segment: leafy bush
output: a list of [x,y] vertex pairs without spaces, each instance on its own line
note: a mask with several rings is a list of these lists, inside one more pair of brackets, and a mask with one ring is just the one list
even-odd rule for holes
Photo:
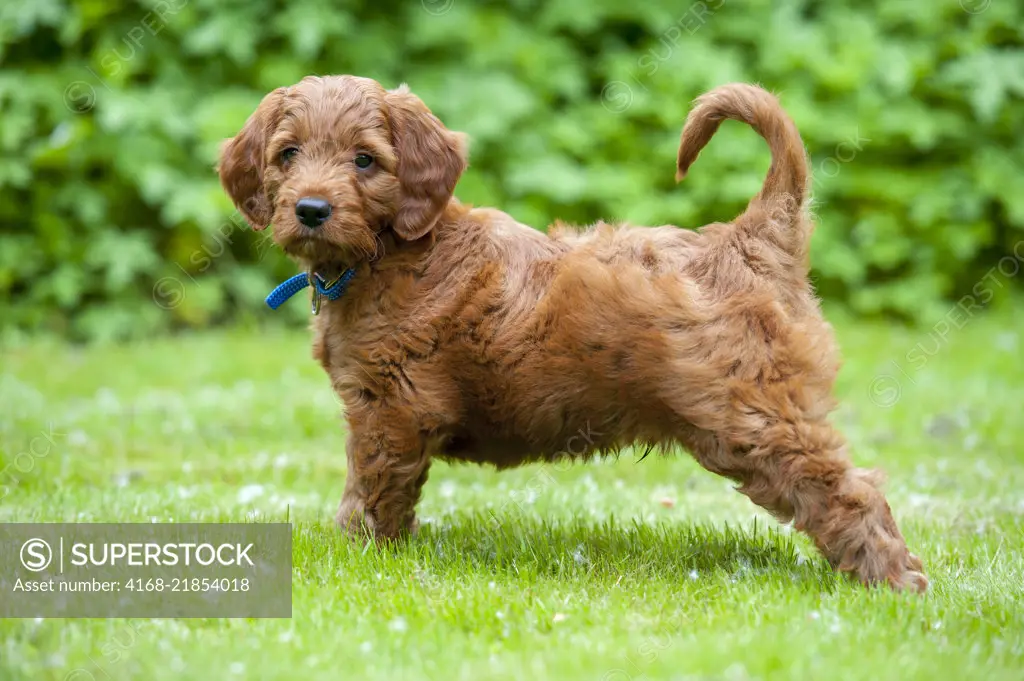
[[[260,300],[274,283],[294,272],[294,267],[235,216],[212,170],[220,140],[235,133],[266,91],[311,73],[358,73],[393,86],[405,80],[449,126],[472,135],[471,166],[457,192],[467,202],[498,206],[538,228],[557,218],[580,222],[602,218],[693,226],[733,216],[759,187],[769,161],[764,143],[741,125],[724,126],[682,187],[671,181],[679,130],[693,96],[729,80],[757,81],[780,93],[812,155],[819,226],[812,249],[820,293],[864,313],[928,317],[966,293],[1024,238],[1024,6],[987,0],[785,1],[624,2],[620,0],[476,2],[461,0],[334,2],[327,0],[27,0],[0,6],[0,331],[45,330],[79,338],[121,337],[265,314]],[[285,313],[301,319],[305,307],[296,303]]]

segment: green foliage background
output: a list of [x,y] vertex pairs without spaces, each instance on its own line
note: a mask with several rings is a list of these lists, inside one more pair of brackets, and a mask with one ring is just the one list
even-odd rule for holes
[[[326,0],[25,0],[0,6],[0,336],[40,330],[85,339],[143,335],[171,327],[206,325],[264,313],[262,296],[295,268],[235,216],[212,170],[220,140],[236,132],[266,91],[313,73],[353,73],[373,77],[390,87],[406,81],[449,126],[472,135],[471,167],[457,190],[463,201],[498,206],[539,229],[556,218],[579,222],[602,218],[693,226],[733,216],[759,187],[769,158],[761,140],[738,124],[724,127],[681,187],[671,181],[679,129],[693,97],[727,80],[757,81],[780,93],[812,153],[819,224],[812,251],[820,294],[861,312],[924,319],[941,314],[1007,255],[1024,249],[1024,4],[1012,0],[664,1],[578,0],[554,1],[388,0],[333,2]],[[1007,260],[997,293],[1021,286]],[[305,317],[304,306],[295,302],[285,315]]]

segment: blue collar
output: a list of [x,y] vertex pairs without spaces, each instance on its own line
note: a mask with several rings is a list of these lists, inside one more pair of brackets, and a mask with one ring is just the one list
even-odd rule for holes
[[286,301],[300,291],[309,286],[313,286],[312,313],[315,315],[319,313],[323,296],[331,300],[336,300],[342,296],[355,273],[355,269],[348,269],[332,282],[328,282],[320,275],[315,272],[295,275],[279,285],[266,297],[265,302],[272,309],[276,310]]

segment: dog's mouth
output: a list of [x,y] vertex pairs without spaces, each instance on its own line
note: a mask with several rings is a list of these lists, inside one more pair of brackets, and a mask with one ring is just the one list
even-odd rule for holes
[[330,251],[335,249],[334,245],[327,240],[320,232],[314,232],[310,230],[303,234],[294,235],[281,243],[282,248],[288,255],[310,261],[321,258]]
[[306,233],[295,234],[281,240],[280,245],[286,254],[300,262],[307,271],[317,272],[328,277],[338,274],[355,265],[358,259],[352,249],[337,244],[329,240],[323,233],[304,230]]

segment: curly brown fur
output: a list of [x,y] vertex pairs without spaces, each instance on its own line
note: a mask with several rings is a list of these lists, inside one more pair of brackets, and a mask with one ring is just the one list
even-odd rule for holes
[[[496,210],[463,206],[451,194],[466,164],[465,139],[445,128],[405,87],[388,92],[372,80],[342,76],[310,79],[270,93],[239,135],[226,144],[219,169],[224,187],[255,228],[275,224],[274,239],[307,269],[331,275],[351,266],[357,270],[348,292],[314,319],[314,353],[345,405],[349,424],[348,473],[337,519],[342,527],[391,539],[415,528],[415,506],[434,457],[511,467],[527,461],[586,456],[631,445],[686,448],[706,469],[733,479],[748,498],[809,534],[832,564],[869,584],[887,583],[895,588],[927,589],[920,561],[908,551],[873,474],[852,466],[843,439],[828,421],[832,386],[839,364],[835,342],[808,280],[807,248],[812,225],[805,208],[809,170],[797,130],[773,96],[755,85],[725,85],[701,97],[684,126],[677,165],[680,180],[723,120],[736,119],[752,125],[769,143],[773,160],[763,189],[737,219],[692,231],[669,227],[641,228],[600,223],[582,231],[556,225],[545,235]],[[334,211],[317,229],[304,226],[295,216],[296,199],[310,196],[328,200]],[[353,161],[359,152],[373,156],[371,168],[358,169]],[[281,151],[298,148],[293,158],[282,160]]]

